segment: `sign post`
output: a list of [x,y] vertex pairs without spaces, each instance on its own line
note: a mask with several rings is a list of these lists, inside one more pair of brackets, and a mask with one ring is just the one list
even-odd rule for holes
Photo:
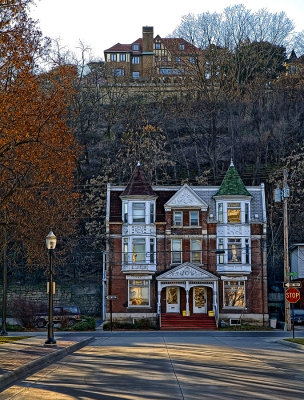
[[117,295],[108,295],[105,297],[107,298],[105,299],[110,301],[110,328],[112,332],[112,327],[113,323],[112,318],[112,300],[116,300],[118,298]]
[[[293,340],[295,336],[294,331],[294,303],[298,302],[300,299],[300,291],[296,288],[298,287],[290,286],[285,290],[285,300],[290,303],[292,304],[292,315],[293,317],[292,322]],[[297,283],[299,282],[295,282],[293,283]],[[291,283],[290,281],[289,286]]]

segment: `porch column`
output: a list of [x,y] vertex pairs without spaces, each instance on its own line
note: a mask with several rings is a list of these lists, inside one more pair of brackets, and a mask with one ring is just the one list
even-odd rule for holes
[[160,315],[161,313],[161,292],[162,286],[160,282],[158,280],[158,290],[157,294],[158,292],[157,308],[157,314]]
[[213,286],[213,309],[215,313],[215,314],[216,321],[218,321],[219,315],[219,309],[217,300],[218,298],[218,290],[217,281],[214,281]]
[[189,304],[189,292],[190,288],[189,285],[189,281],[186,281],[186,288],[185,286],[186,292],[186,314],[187,316],[190,315]]

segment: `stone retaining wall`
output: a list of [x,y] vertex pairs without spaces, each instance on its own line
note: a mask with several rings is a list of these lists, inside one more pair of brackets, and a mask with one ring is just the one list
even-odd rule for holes
[[[101,316],[102,304],[102,287],[96,284],[80,285],[62,285],[56,284],[55,292],[53,300],[54,302],[54,306],[58,305],[75,305],[79,306],[82,314],[93,316]],[[7,313],[8,317],[13,317],[13,311],[10,307],[10,303],[14,300],[21,297],[38,305],[38,306],[42,304],[48,305],[48,295],[46,291],[46,284],[44,285],[25,286],[17,285],[9,285],[7,292]],[[2,292],[3,290],[2,285],[0,285],[0,308],[2,308]]]

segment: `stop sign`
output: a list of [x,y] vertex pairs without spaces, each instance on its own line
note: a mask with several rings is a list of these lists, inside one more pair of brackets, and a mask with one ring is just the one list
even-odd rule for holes
[[296,288],[292,287],[285,290],[285,299],[290,303],[295,303],[300,300],[300,291]]

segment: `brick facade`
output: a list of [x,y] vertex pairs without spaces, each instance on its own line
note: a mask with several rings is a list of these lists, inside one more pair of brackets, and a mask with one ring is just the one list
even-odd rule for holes
[[[228,170],[232,184],[223,181],[222,187],[191,187],[187,185],[172,187],[147,186],[147,182],[141,167],[137,166],[127,187],[108,186],[109,212],[107,216],[107,234],[108,238],[107,259],[107,294],[117,295],[117,300],[112,302],[113,319],[127,320],[142,317],[158,320],[161,314],[171,312],[203,313],[214,312],[217,322],[221,320],[241,319],[261,324],[268,323],[266,257],[264,248],[266,225],[263,185],[256,187],[244,187],[233,165]],[[109,318],[109,304],[107,304],[107,315]],[[233,178],[236,182],[233,188]]]

